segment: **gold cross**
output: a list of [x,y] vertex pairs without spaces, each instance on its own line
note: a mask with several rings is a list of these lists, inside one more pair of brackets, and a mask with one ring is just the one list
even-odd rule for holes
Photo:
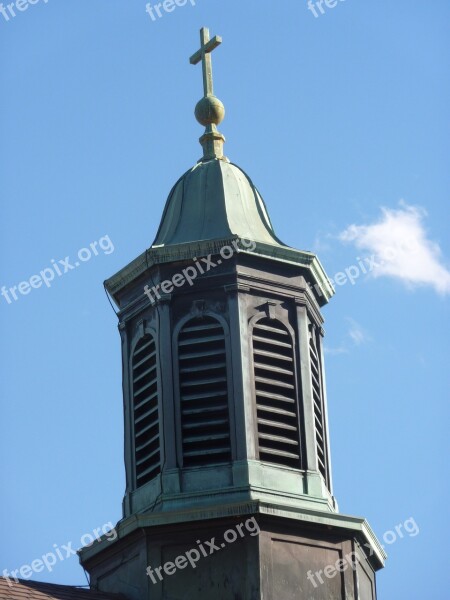
[[213,95],[213,84],[212,67],[211,52],[222,43],[222,38],[219,36],[214,36],[214,38],[210,39],[210,33],[208,28],[202,28],[200,32],[201,47],[190,59],[191,64],[195,65],[202,61],[203,75],[204,95],[207,96]]

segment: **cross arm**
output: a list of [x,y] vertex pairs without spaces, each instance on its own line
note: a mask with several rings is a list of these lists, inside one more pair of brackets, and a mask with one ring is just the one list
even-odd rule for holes
[[203,55],[211,52],[222,43],[222,38],[219,36],[214,36],[211,40],[193,55],[192,55],[190,59],[190,63],[194,65],[198,64],[202,59]]

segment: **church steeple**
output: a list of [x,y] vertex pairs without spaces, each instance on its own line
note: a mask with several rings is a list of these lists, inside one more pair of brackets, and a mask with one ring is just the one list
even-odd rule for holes
[[[333,494],[324,368],[322,308],[335,293],[318,259],[313,253],[288,247],[276,237],[263,199],[247,174],[223,157],[223,135],[216,129],[224,115],[223,105],[213,94],[211,53],[222,41],[201,29],[201,48],[191,58],[192,64],[203,63],[204,96],[196,106],[196,117],[207,128],[201,139],[204,157],[177,181],[168,198],[153,246],[106,282],[106,287],[119,308],[119,329],[122,343],[126,481],[123,514],[116,547],[96,546],[82,552],[82,561],[101,589],[120,591],[134,600],[195,597],[199,600],[309,598],[315,593],[307,579],[309,570],[347,552],[361,551],[365,569],[353,578],[350,572],[325,584],[317,598],[375,600],[374,571],[382,566],[384,553],[365,520],[339,515]],[[145,565],[160,564],[180,554],[179,545],[190,549],[199,543],[199,527],[205,540],[245,519],[258,521],[263,535],[242,540],[240,551],[229,554],[227,559],[208,559],[148,593]]]
[[[201,29],[201,47],[190,59],[191,64],[203,63],[204,98],[196,106],[197,119],[207,127],[201,141],[205,150],[203,159],[181,177],[170,192],[155,241],[143,257],[108,281],[107,287],[119,305],[124,348],[127,466],[127,490],[125,498],[125,515],[205,501],[204,490],[209,467],[215,470],[215,498],[225,503],[244,497],[284,498],[291,503],[300,501],[332,512],[337,508],[332,491],[322,347],[322,319],[319,309],[334,292],[319,261],[313,254],[288,247],[276,237],[262,197],[248,175],[222,156],[223,137],[215,127],[224,116],[222,105],[213,92],[211,53],[222,41]],[[177,474],[177,495],[168,502],[164,480],[171,479]],[[275,476],[278,483],[268,486],[262,482]]]
[[[170,193],[155,241],[146,254],[106,283],[119,306],[124,347],[127,467],[126,516],[149,509],[165,511],[170,507],[206,502],[204,492],[214,480],[216,502],[228,502],[243,498],[284,499],[333,511],[337,508],[332,491],[322,347],[322,319],[319,309],[334,293],[319,261],[313,254],[288,247],[276,237],[263,200],[250,178],[239,167],[222,158],[223,137],[216,129],[224,113],[213,91],[211,52],[222,42],[219,37],[210,38],[208,28],[201,29],[201,47],[191,58],[191,63],[203,62],[204,97],[196,107],[197,118],[207,127],[201,140],[206,153],[200,162],[181,177]],[[167,477],[172,489],[176,473],[176,495],[167,500]],[[278,483],[267,486],[264,482],[275,477]],[[216,476],[210,481],[210,468]]]
[[[156,239],[144,258],[106,283],[120,307],[124,346],[125,396],[128,420],[126,431],[128,481],[125,508],[125,515],[150,509],[166,511],[165,472],[177,472],[181,477],[177,503],[183,504],[197,495],[195,502],[202,502],[205,482],[197,468],[212,466],[218,475],[216,494],[223,501],[242,496],[242,485],[233,474],[236,468],[247,470],[248,498],[253,496],[252,488],[260,488],[265,498],[281,494],[292,501],[320,503],[324,510],[335,511],[336,505],[332,493],[322,347],[322,319],[318,308],[334,293],[315,255],[290,248],[277,239],[261,196],[246,173],[222,157],[223,136],[216,129],[224,114],[221,103],[213,94],[211,53],[221,42],[221,37],[210,38],[208,28],[201,29],[201,47],[190,59],[192,65],[202,61],[204,96],[195,109],[198,120],[207,127],[201,141],[205,151],[203,159],[180,178],[169,195]],[[265,478],[274,476],[278,468],[276,492],[261,483]],[[181,481],[190,482],[185,491]]]

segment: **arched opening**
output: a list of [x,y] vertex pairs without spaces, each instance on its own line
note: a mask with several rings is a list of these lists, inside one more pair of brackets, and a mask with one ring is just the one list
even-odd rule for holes
[[191,466],[208,465],[229,462],[231,458],[230,425],[228,397],[227,359],[224,328],[218,320],[209,316],[189,320],[179,332],[178,346],[181,426],[183,466]]
[[252,336],[256,402],[259,457],[262,461],[295,468],[301,468],[301,453],[298,404],[294,348],[291,334],[282,322],[267,318],[263,318],[255,323]]
[[150,335],[145,335],[137,344],[133,353],[132,364],[133,410],[134,444],[136,487],[142,486],[160,473],[161,468],[159,408],[159,397],[157,363],[157,350],[154,338]]

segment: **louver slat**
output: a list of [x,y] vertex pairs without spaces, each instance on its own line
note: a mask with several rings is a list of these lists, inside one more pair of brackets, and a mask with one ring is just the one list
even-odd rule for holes
[[287,437],[277,435],[262,433],[261,432],[259,436],[260,440],[268,440],[272,442],[278,442],[289,445],[298,446],[298,442],[294,440],[292,440]]
[[[274,339],[270,341],[273,345],[282,349],[284,348],[289,349],[291,348],[291,345],[282,341],[276,340]],[[261,331],[260,331],[258,336],[254,336],[254,341],[265,343],[266,343],[267,338],[262,336],[261,334],[265,332]]]
[[263,319],[255,323],[253,335],[254,375],[255,386],[259,448],[260,460],[271,463],[300,469],[300,442],[296,387],[294,368],[294,351],[291,336],[282,323],[267,319]]
[[222,349],[217,350],[206,350],[201,352],[181,353],[180,352],[179,357],[180,361],[185,361],[195,359],[204,358],[208,358],[216,356],[222,356],[223,354]]
[[227,391],[222,391],[215,392],[214,398],[212,398],[210,391],[203,392],[199,392],[188,394],[181,394],[181,400],[190,402],[188,401],[207,399],[211,399],[211,402],[218,398],[227,396]]
[[224,382],[226,382],[226,377],[210,377],[212,378],[197,379],[193,381],[185,381],[184,383],[184,387],[186,388],[198,386],[204,386],[215,385],[215,384],[219,385]]
[[152,373],[155,373],[156,371],[156,366],[151,366],[145,370],[141,375],[135,377],[134,379],[134,383],[140,382],[139,381]]
[[134,354],[134,358],[139,358],[140,360],[140,356],[148,347],[153,346],[154,348],[154,343],[153,339],[149,336],[150,337],[144,338],[146,339],[145,343],[139,344],[138,345],[135,350]]
[[[202,421],[194,421],[189,424],[185,424],[185,430],[193,429],[194,430],[203,425]],[[216,420],[212,420],[209,422],[211,426],[222,425],[226,425],[227,423],[227,419],[220,419]]]
[[208,330],[213,330],[217,331],[222,332],[222,328],[220,324],[217,322],[212,322],[208,324],[207,324],[184,327],[183,330],[184,333],[189,333]]
[[158,397],[157,356],[155,341],[152,336],[144,336],[137,345],[133,355],[133,413],[135,444],[135,463],[136,483],[137,487],[142,486],[160,473],[161,465]]
[[269,406],[260,404],[258,407],[259,408],[261,412],[266,412],[273,413],[290,418],[294,418],[296,417],[296,413],[295,412],[291,412],[283,409],[277,408],[273,406]]
[[270,425],[276,428],[293,431],[297,430],[294,426],[282,423],[278,423],[274,421],[268,420],[269,419],[258,418],[258,423],[262,424],[263,425]]
[[[155,386],[157,382],[157,378],[156,377],[148,381],[149,378],[147,376],[145,385],[139,388],[134,392],[134,396],[137,397],[144,391],[145,391],[151,387]],[[138,379],[135,379],[133,383],[134,383],[135,386],[137,382],[138,384]],[[153,372],[153,368],[149,371]]]
[[278,400],[282,402],[290,403],[291,404],[295,404],[296,402],[295,398],[282,395],[274,392],[270,392],[261,390],[257,390],[256,392],[256,396],[259,397],[266,398],[272,400]]
[[268,463],[269,462],[279,463],[282,458],[288,461],[293,460],[298,461],[298,455],[294,453],[289,452],[271,448],[260,445],[260,455],[262,452],[265,456],[268,455],[265,459]]
[[[218,410],[222,410],[225,414],[228,410],[228,406],[224,404],[225,405],[219,406],[212,406],[204,407],[193,409],[182,409],[182,415],[190,416],[195,415],[213,413],[217,413]],[[228,419],[223,419],[227,422],[228,422]]]
[[254,349],[254,355],[257,356],[261,356],[271,358],[278,360],[285,361],[292,363],[293,362],[293,358],[288,356],[283,356],[277,353],[267,351],[259,349]]
[[[196,449],[192,451],[184,450],[184,457],[195,460],[197,465],[200,458],[206,461],[204,464],[217,464],[223,461],[221,460],[221,456],[228,451],[228,445],[221,447],[214,447],[206,449],[200,450]],[[214,459],[207,459],[210,455],[214,456]]]
[[[294,385],[290,383],[286,383],[282,381],[277,380],[274,375],[270,373],[266,373],[269,377],[263,377],[257,376],[255,377],[256,381],[262,384],[266,384],[277,387],[294,390]],[[270,371],[263,366],[259,366],[261,367],[254,369],[261,372]],[[276,372],[277,373],[276,369],[272,369]],[[279,376],[282,373],[278,372]]]
[[[310,353],[311,377],[314,405],[315,436],[316,442],[316,448],[318,460],[318,468],[328,485],[326,461],[324,431],[324,423],[323,404],[321,384],[320,385],[321,377],[320,372],[321,366],[312,336],[309,343]],[[311,336],[316,335],[313,329]]]
[[157,390],[152,393],[151,393],[140,400],[138,404],[135,404],[135,410],[139,410],[141,408],[148,402],[152,400],[157,397],[158,393]]
[[[183,373],[189,373],[201,371],[202,373],[204,369],[203,365],[198,365],[196,366],[192,366],[180,368],[180,372]],[[227,366],[225,362],[218,362],[216,363],[211,363],[210,367],[211,371],[213,369],[223,369]]]
[[227,372],[225,334],[222,325],[212,316],[190,320],[180,331],[178,343],[179,357],[180,390],[183,461],[184,466],[193,466],[218,464],[231,461],[230,425],[229,420]]
[[224,340],[224,335],[217,335],[215,336],[202,336],[194,338],[192,337],[185,340],[180,340],[179,345],[181,349],[184,346],[192,346],[196,344],[204,344],[205,340],[209,342],[218,342]]
[[284,369],[280,367],[273,366],[268,364],[260,363],[255,362],[255,368],[262,368],[268,371],[273,371],[273,372],[287,375],[291,376],[293,375],[292,370]]

